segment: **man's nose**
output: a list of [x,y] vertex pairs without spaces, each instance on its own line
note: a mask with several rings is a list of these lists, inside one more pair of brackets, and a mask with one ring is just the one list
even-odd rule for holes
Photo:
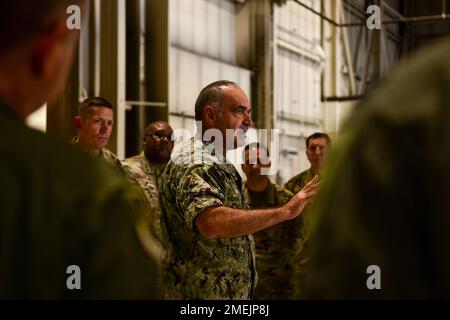
[[159,144],[168,144],[170,142],[170,138],[166,136],[164,137],[162,137],[159,142],[161,143]]
[[253,124],[251,116],[251,114],[247,113],[245,113],[245,117],[243,122],[244,124],[245,125],[249,127],[251,127]]

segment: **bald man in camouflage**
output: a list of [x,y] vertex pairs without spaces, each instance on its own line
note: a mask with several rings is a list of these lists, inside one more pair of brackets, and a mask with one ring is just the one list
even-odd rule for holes
[[246,203],[242,195],[242,181],[235,167],[226,158],[226,152],[244,145],[246,132],[252,123],[250,114],[251,108],[248,98],[242,89],[234,82],[223,80],[212,83],[205,87],[198,96],[195,107],[195,113],[199,130],[196,136],[176,146],[163,175],[160,192],[160,202],[163,222],[170,242],[170,258],[164,270],[164,287],[166,299],[251,299],[256,282],[255,257],[253,233],[298,216],[306,204],[317,192],[316,178],[297,194],[284,206],[277,208],[248,210]]
[[[25,127],[25,118],[45,103],[54,101],[64,88],[79,41],[79,30],[67,29],[67,7],[77,4],[83,11],[88,6],[84,0],[43,0],[37,1],[17,0],[12,1],[0,1],[0,134],[0,276],[0,299],[156,299],[160,297],[161,289],[158,261],[155,255],[146,255],[142,243],[136,233],[136,216],[140,213],[137,197],[126,180],[109,166],[57,137]],[[70,286],[70,277],[79,275],[80,288]],[[70,274],[74,265],[79,267],[80,273]]]
[[170,158],[174,144],[173,130],[167,122],[163,121],[159,121],[151,123],[147,126],[144,132],[143,145],[143,151],[138,155],[125,159],[122,163],[124,169],[128,177],[137,183],[143,192],[150,208],[146,215],[146,218],[150,226],[153,236],[158,240],[162,256],[161,259],[164,259],[166,250],[164,247],[167,242],[163,240],[164,233],[161,230],[161,211],[159,203],[159,189],[161,176]]

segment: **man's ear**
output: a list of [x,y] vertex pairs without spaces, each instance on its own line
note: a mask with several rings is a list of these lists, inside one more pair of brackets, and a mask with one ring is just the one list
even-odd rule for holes
[[215,126],[215,110],[213,106],[208,105],[206,106],[205,107],[203,113],[203,119],[206,124],[208,127],[209,128],[214,128]]
[[77,117],[76,115],[73,119],[73,122],[75,126],[78,130],[81,130],[82,126],[82,121],[81,117],[77,115]]
[[46,32],[43,33],[36,38],[31,58],[31,72],[37,77],[47,79],[53,77],[55,73],[59,72],[59,68],[60,60],[65,48],[68,44],[67,42],[70,32],[77,32],[68,29],[65,20],[60,19],[59,21],[48,28]]

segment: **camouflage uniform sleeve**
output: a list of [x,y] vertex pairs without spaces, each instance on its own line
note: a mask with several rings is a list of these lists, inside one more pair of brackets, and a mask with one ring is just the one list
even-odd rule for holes
[[290,192],[294,193],[295,182],[295,178],[298,176],[296,176],[292,177],[289,181],[287,181],[283,187]]
[[179,192],[177,192],[177,202],[181,208],[186,225],[190,229],[195,230],[194,221],[197,216],[207,208],[223,205],[225,200],[225,194],[214,181],[213,181],[208,173],[208,169],[204,167],[197,167],[192,170],[181,179],[179,187]]
[[290,200],[294,195],[293,193],[286,188],[276,185],[276,187],[278,195],[278,201],[277,205],[283,205],[289,202]]

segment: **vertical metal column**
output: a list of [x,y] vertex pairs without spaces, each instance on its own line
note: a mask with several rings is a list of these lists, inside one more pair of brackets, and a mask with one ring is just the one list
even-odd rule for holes
[[[126,54],[126,101],[144,101],[143,92],[141,92],[140,70],[141,52],[141,4],[142,0],[127,0],[126,5],[126,35],[127,39]],[[138,153],[141,147],[140,137],[143,130],[141,122],[145,109],[135,106],[130,108],[126,112],[126,156],[130,156]]]
[[[381,56],[382,42],[381,44],[382,37],[381,30],[375,29],[370,31],[374,32],[373,33],[372,38],[373,43],[372,44],[372,78],[371,87],[378,85],[381,81],[382,75],[382,65]],[[380,0],[375,0],[373,3],[381,7]],[[382,17],[384,12],[381,12]]]
[[252,79],[252,102],[254,113],[254,126],[260,128],[269,129],[273,128],[274,123],[273,114],[273,52],[273,40],[272,5],[271,1],[249,0],[245,5],[246,7],[246,16],[239,19],[249,19],[247,39],[242,39],[239,34],[241,32],[240,27],[236,28],[238,34],[236,37],[239,41],[237,48],[239,52],[240,47],[245,46],[245,53],[248,57],[243,57],[237,52],[238,61],[245,61],[248,63],[247,67],[254,71]]
[[78,111],[79,79],[79,67],[78,52],[74,58],[73,66],[64,90],[56,100],[47,104],[47,119],[46,132],[53,135],[58,136],[62,139],[69,141],[75,135],[75,129],[72,122],[72,119]]
[[[342,53],[341,33],[343,31],[336,25],[322,20],[322,40],[323,46],[328,57],[327,65],[323,77],[323,89],[322,93],[326,96],[340,96],[341,94],[342,83],[341,68],[343,58]],[[322,110],[323,130],[332,135],[335,135],[339,130],[341,111],[341,104],[337,101],[324,101]],[[324,1],[322,8],[323,14],[329,17],[334,21],[339,21],[341,16],[341,8],[343,5],[342,0],[337,0],[335,1]]]
[[[169,49],[170,45],[169,40],[169,0],[146,0],[145,35],[145,81],[146,85],[145,92],[145,101],[155,101],[168,104],[169,92]],[[168,121],[168,107],[157,107],[151,106],[146,108],[146,112],[145,123],[147,123],[158,120]]]
[[115,129],[111,137],[109,147],[116,152],[119,158],[123,158],[125,153],[125,70],[126,47],[125,32],[125,0],[110,0],[106,1],[101,1],[100,5],[102,14],[100,24],[100,42],[101,46],[100,55],[100,95],[108,99],[115,107]]

